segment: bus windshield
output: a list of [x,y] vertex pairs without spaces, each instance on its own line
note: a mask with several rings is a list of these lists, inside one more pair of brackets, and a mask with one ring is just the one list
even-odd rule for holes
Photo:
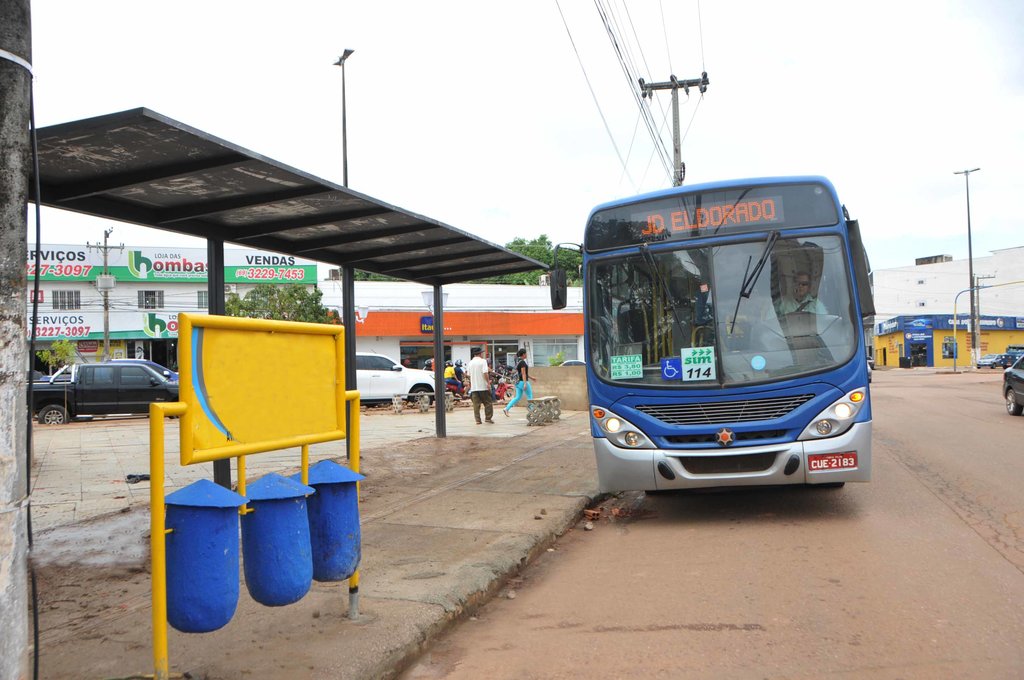
[[618,384],[642,384],[646,386],[712,388],[762,383],[821,371],[850,361],[858,342],[846,255],[841,237],[834,235],[790,237],[773,231],[768,237],[746,242],[652,250],[643,245],[639,253],[591,260],[587,298],[592,368],[598,378]]

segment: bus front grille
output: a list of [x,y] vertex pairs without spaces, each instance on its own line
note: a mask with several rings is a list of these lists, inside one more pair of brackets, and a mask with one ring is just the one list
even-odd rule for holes
[[710,474],[752,473],[761,472],[769,469],[773,464],[777,455],[775,452],[767,453],[703,457],[689,456],[677,458],[688,473],[695,475]]
[[[766,440],[777,440],[785,436],[787,430],[769,430],[767,431],[743,432],[733,432],[734,441],[738,444],[744,442],[749,445],[755,442],[762,442]],[[692,445],[699,444],[717,444],[716,433],[684,435],[671,435],[663,437],[666,442],[672,444]]]
[[712,425],[756,421],[771,420],[783,417],[815,397],[812,393],[792,396],[724,402],[707,402],[701,403],[648,405],[636,406],[637,410],[668,424],[679,425]]

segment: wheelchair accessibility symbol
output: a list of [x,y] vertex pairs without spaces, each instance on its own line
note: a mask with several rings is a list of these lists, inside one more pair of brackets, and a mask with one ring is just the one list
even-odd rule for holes
[[682,366],[680,357],[661,358],[661,376],[663,380],[682,380]]

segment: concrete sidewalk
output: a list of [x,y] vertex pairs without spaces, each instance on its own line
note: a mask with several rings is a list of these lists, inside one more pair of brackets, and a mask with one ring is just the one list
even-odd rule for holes
[[[510,419],[496,413],[494,424],[476,425],[468,408],[449,414],[447,439],[433,438],[434,414],[380,412],[363,415],[362,552],[359,619],[349,621],[347,583],[315,584],[307,596],[289,607],[267,608],[252,601],[243,585],[236,616],[224,629],[203,635],[170,634],[171,670],[205,678],[387,678],[414,658],[432,638],[500,590],[509,578],[571,526],[598,492],[586,413],[564,412],[560,422],[527,428],[522,408]],[[148,428],[145,420],[74,423],[62,428],[36,428],[33,515],[38,533],[33,553],[40,572],[41,677],[109,677],[151,672],[148,554],[148,483],[125,484],[125,475],[148,472]],[[210,465],[181,468],[177,463],[177,428],[168,422],[167,492],[210,474]],[[247,460],[250,480],[269,471],[288,472],[298,468],[298,451],[251,456]],[[313,447],[310,460],[344,457],[343,445]]]

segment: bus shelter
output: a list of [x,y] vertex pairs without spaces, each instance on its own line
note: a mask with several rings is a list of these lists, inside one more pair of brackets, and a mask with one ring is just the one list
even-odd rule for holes
[[[357,269],[432,286],[435,356],[443,356],[443,285],[546,268],[544,264],[434,220],[292,168],[142,107],[117,113],[42,128],[38,131],[39,201],[42,205],[207,239],[209,312],[224,314],[224,243],[231,243],[311,259],[341,268],[343,283],[343,325],[355,329],[354,273]],[[346,384],[355,385],[355,332],[346,336]],[[228,461],[214,462],[214,480],[225,486],[231,485]],[[436,408],[436,436],[446,437],[445,408]],[[435,362],[435,386],[443,386],[443,362]]]

